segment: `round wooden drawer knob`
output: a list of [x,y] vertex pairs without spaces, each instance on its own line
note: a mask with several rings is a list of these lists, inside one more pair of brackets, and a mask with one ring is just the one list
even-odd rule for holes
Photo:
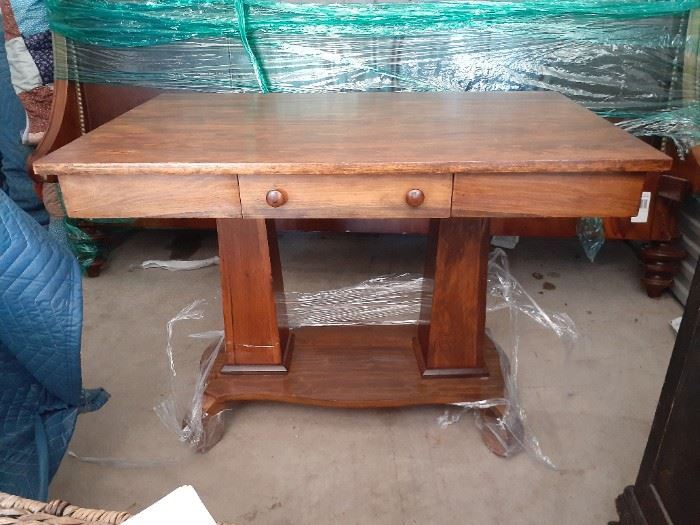
[[281,206],[286,203],[287,199],[285,193],[279,190],[269,190],[266,195],[266,201],[270,207],[276,208]]
[[406,200],[407,204],[413,207],[417,207],[421,205],[425,200],[425,196],[422,190],[418,189],[410,189],[406,194]]

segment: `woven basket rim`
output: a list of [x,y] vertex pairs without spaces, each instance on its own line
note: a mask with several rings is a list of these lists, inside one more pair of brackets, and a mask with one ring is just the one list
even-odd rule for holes
[[[85,525],[119,525],[131,517],[130,513],[122,511],[111,511],[100,509],[92,509],[79,507],[59,499],[55,499],[48,502],[38,501],[10,494],[0,491],[0,518],[3,524],[9,525],[14,523],[21,524],[27,523],[26,516],[31,515],[36,521],[50,525],[65,522],[65,518],[69,518],[77,523],[81,523]],[[230,525],[220,521],[219,525]]]

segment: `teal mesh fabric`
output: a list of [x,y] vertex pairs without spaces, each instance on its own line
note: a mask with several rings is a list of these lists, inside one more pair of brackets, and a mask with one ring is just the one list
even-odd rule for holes
[[637,118],[674,106],[686,97],[679,79],[686,40],[688,10],[700,7],[700,0],[651,1],[647,0],[586,0],[555,2],[549,0],[398,2],[278,2],[266,0],[153,0],[145,3],[125,0],[48,0],[52,30],[68,38],[68,48],[56,75],[60,78],[208,91],[451,91],[555,89],[604,115]]

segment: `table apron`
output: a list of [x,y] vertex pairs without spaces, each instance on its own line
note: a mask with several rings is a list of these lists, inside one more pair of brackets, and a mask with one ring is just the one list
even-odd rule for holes
[[68,214],[77,218],[186,218],[344,219],[394,219],[468,217],[631,217],[637,214],[646,173],[493,173],[453,174],[319,175],[229,175],[200,173],[196,175],[118,173],[61,175],[60,182]]

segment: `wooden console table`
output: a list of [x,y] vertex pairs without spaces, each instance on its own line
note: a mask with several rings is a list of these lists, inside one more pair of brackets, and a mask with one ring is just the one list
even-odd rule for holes
[[[551,92],[400,94],[388,93],[298,94],[162,94],[35,162],[35,173],[58,177],[70,216],[88,218],[149,217],[208,217],[217,219],[226,346],[208,384],[204,409],[211,415],[238,401],[265,400],[342,407],[386,407],[464,402],[503,397],[503,384],[497,354],[484,332],[490,217],[630,217],[637,214],[645,175],[670,170],[672,159],[560,95]],[[425,275],[435,280],[430,321],[419,326],[289,327],[279,324],[275,295],[283,289],[273,218],[319,218],[431,219]]]

